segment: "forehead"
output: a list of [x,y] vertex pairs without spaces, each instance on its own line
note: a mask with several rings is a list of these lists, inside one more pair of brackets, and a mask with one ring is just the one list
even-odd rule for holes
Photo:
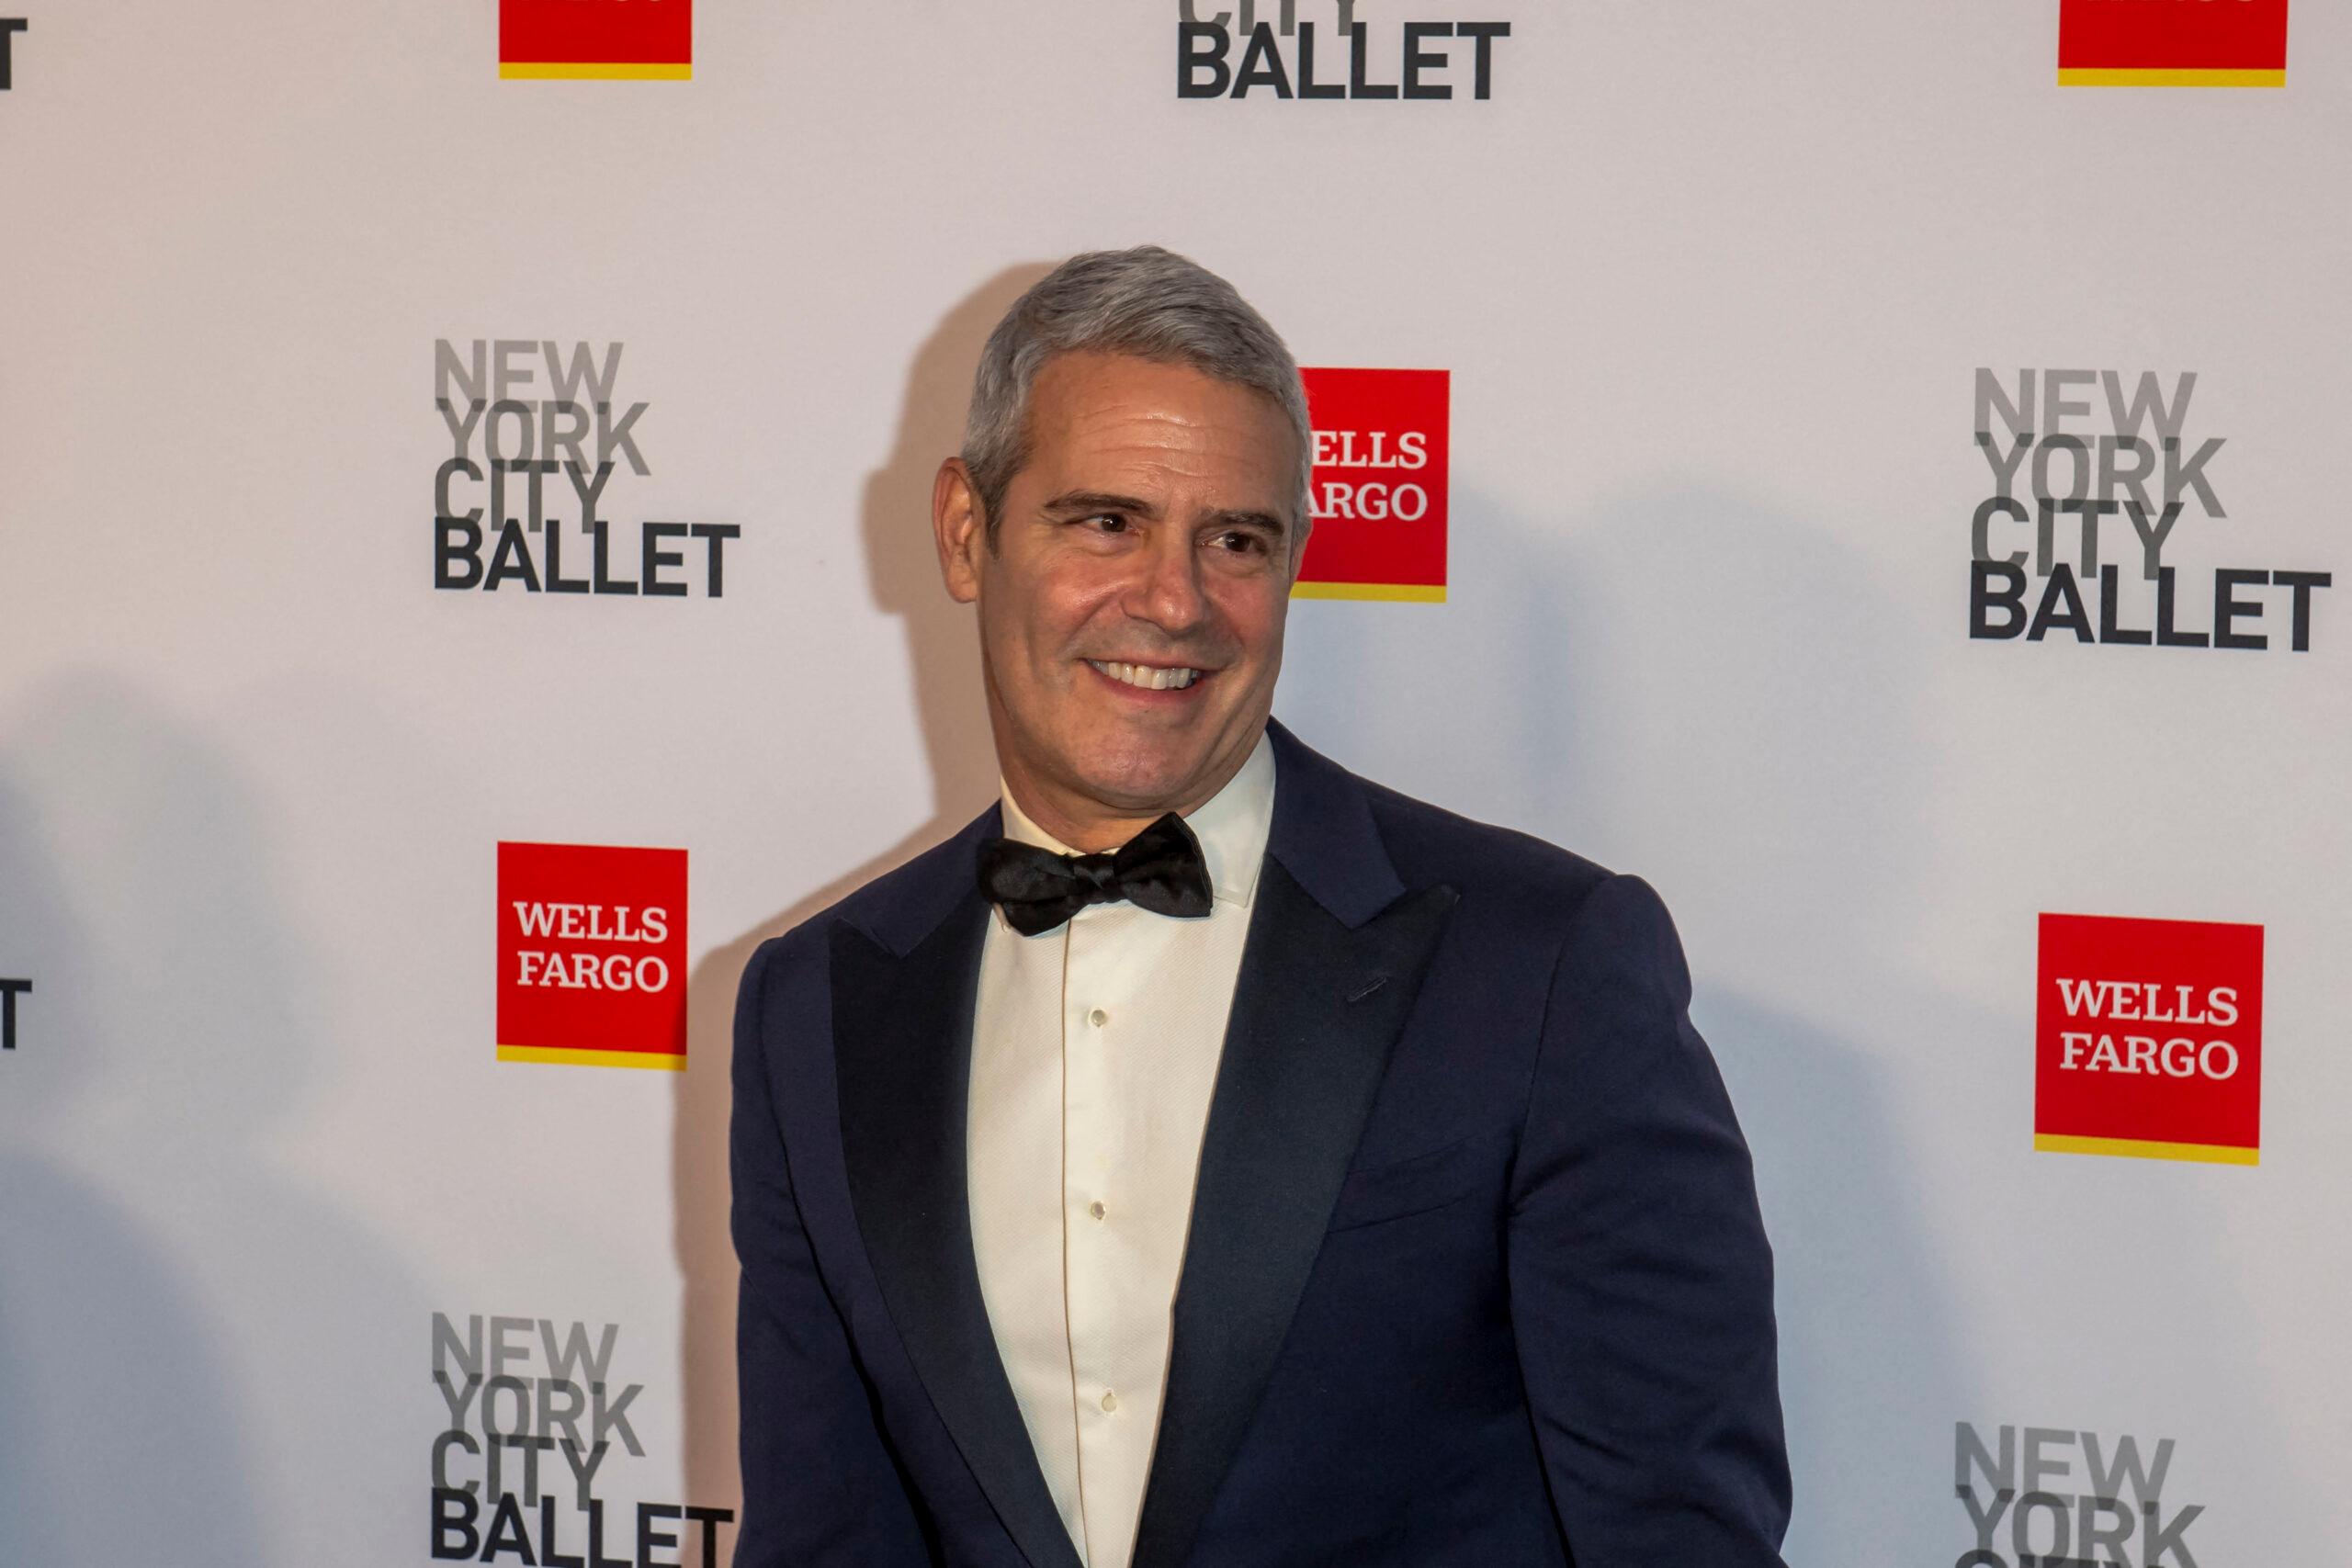
[[1103,462],[1165,471],[1169,478],[1193,477],[1283,490],[1292,483],[1299,454],[1288,419],[1275,400],[1254,389],[1213,378],[1187,365],[1090,352],[1057,355],[1042,366],[1033,384],[1028,412],[1029,466],[1042,472]]

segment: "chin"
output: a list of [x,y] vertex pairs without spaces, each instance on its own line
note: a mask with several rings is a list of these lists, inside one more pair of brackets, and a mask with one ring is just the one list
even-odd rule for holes
[[1085,792],[1097,801],[1124,811],[1138,812],[1154,809],[1172,809],[1185,801],[1189,786],[1199,777],[1204,759],[1156,757],[1108,759],[1075,770]]

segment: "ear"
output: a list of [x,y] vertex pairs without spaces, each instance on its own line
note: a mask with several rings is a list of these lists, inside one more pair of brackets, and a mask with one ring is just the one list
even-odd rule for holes
[[986,550],[984,520],[978,496],[961,458],[950,457],[942,463],[935,478],[933,502],[933,525],[944,582],[952,599],[967,604],[978,599],[980,583],[980,557]]

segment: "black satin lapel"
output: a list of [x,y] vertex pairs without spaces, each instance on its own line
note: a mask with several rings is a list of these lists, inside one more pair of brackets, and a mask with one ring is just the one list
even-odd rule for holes
[[1404,897],[1356,930],[1323,909],[1271,855],[1265,862],[1206,1130],[1177,1302],[1168,1384],[1133,1568],[1179,1568],[1246,1431],[1315,1261],[1335,1199],[1388,1061],[1457,895],[1442,886]]
[[889,1314],[936,1408],[1010,1534],[1036,1568],[1077,1568],[1078,1559],[1042,1474],[994,1342],[977,1273],[968,1213],[967,1121],[973,1010],[988,907],[976,894],[902,960],[851,927],[836,928],[831,947],[831,987],[842,1135],[853,1207]]

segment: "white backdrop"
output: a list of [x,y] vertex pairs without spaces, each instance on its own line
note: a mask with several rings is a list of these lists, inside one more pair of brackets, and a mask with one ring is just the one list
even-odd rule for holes
[[[1451,572],[1443,604],[1299,601],[1277,712],[1311,743],[1376,779],[1648,876],[1679,916],[1711,1038],[1747,1128],[1777,1256],[1799,1563],[1944,1567],[1977,1543],[1953,1487],[1958,1423],[2174,1441],[2160,1513],[2202,1506],[2167,1562],[2322,1564],[2352,1535],[2346,1494],[2352,990],[2346,611],[2316,592],[2308,652],[2288,649],[2275,589],[2260,653],[1969,637],[1969,518],[1992,487],[1973,420],[1976,368],[2196,372],[2187,442],[2227,438],[2207,471],[2228,516],[2181,523],[2183,624],[2208,616],[2213,566],[2338,570],[2352,333],[2352,21],[2299,4],[2288,86],[2268,92],[2059,88],[2053,0],[1957,6],[1609,0],[1358,0],[1385,73],[1404,18],[1509,20],[1485,102],[1179,100],[1175,0],[701,6],[690,82],[500,80],[496,6],[19,0],[0,132],[0,976],[29,979],[0,1070],[0,1562],[62,1568],[432,1562],[433,1314],[616,1325],[612,1382],[642,1384],[596,1496],[733,1508],[732,1260],[724,1232],[728,1015],[753,945],[962,823],[994,787],[967,620],[937,590],[922,512],[984,333],[1017,290],[1070,251],[1154,240],[1227,274],[1311,364],[1452,371]],[[648,404],[607,516],[733,523],[722,594],[659,599],[435,589],[435,340],[624,344],[616,400]],[[2265,927],[2261,1163],[2248,1167],[2035,1152],[2036,917],[2049,910]],[[681,847],[689,852],[689,1047],[683,1075],[499,1062],[494,1046],[498,842]]]

